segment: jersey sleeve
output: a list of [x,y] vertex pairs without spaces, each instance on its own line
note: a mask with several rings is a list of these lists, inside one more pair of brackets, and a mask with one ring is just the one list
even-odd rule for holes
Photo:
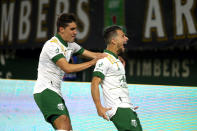
[[77,43],[73,43],[71,44],[73,49],[74,49],[73,55],[78,56],[76,55],[80,55],[84,52],[84,48],[83,48],[79,45]]
[[60,49],[60,45],[59,47],[56,43],[49,43],[51,42],[47,43],[47,51],[46,52],[50,59],[55,63],[61,58],[65,58],[65,55],[64,57],[63,52],[61,48]]
[[98,60],[96,64],[93,72],[93,76],[96,76],[102,78],[100,79],[104,79],[105,76],[109,67],[109,65],[108,60],[107,62],[105,58]]

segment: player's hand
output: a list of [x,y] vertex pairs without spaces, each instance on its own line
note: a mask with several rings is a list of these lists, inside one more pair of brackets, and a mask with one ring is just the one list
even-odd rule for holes
[[98,60],[103,58],[108,56],[106,55],[108,54],[102,53],[97,53],[97,54],[96,58],[92,59],[91,61],[92,65],[95,65]]
[[101,117],[102,117],[108,121],[109,121],[109,119],[107,115],[106,116],[106,112],[112,109],[113,108],[109,108],[99,107],[97,110],[98,115]]
[[136,110],[140,107],[138,106],[136,106],[135,105],[134,110]]
[[119,59],[122,63],[125,68],[126,63],[124,59],[120,56],[118,56]]
[[90,61],[91,63],[91,65],[95,65],[98,60],[102,58],[95,58]]
[[109,56],[105,53],[96,53],[96,58],[102,59],[103,58]]

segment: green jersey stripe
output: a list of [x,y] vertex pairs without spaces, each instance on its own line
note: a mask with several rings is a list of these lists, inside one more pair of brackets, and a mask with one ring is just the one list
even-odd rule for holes
[[104,77],[104,74],[98,71],[94,71],[96,72],[93,72],[93,76],[96,76],[102,78],[100,79],[104,79],[105,75]]
[[65,58],[63,54],[59,54],[55,56],[52,58],[52,60],[55,64],[60,58]]
[[84,48],[82,48],[77,52],[72,55],[78,56],[76,55],[80,55],[84,52]]

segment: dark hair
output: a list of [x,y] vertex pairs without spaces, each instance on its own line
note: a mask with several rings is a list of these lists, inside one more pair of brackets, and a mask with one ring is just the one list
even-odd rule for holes
[[57,32],[59,32],[59,27],[67,28],[65,27],[67,27],[69,23],[76,22],[76,19],[74,14],[70,13],[64,13],[62,14],[58,17],[56,25],[57,25]]
[[107,27],[104,31],[104,40],[106,44],[109,44],[112,38],[113,37],[117,35],[117,31],[116,33],[117,30],[122,30],[122,28],[116,25],[112,25],[114,26]]

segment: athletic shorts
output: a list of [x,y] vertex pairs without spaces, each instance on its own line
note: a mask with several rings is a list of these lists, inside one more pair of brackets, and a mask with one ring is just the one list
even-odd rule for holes
[[142,128],[138,117],[136,111],[135,113],[132,109],[128,108],[118,108],[115,115],[110,119],[114,124],[118,130],[119,131],[142,131]]
[[58,118],[61,115],[65,115],[69,117],[70,120],[70,117],[66,106],[64,101],[62,97],[60,96],[55,92],[49,89],[45,89],[43,92],[34,94],[34,99],[36,103],[40,109],[46,121],[52,124],[53,126],[53,123],[57,117]]

